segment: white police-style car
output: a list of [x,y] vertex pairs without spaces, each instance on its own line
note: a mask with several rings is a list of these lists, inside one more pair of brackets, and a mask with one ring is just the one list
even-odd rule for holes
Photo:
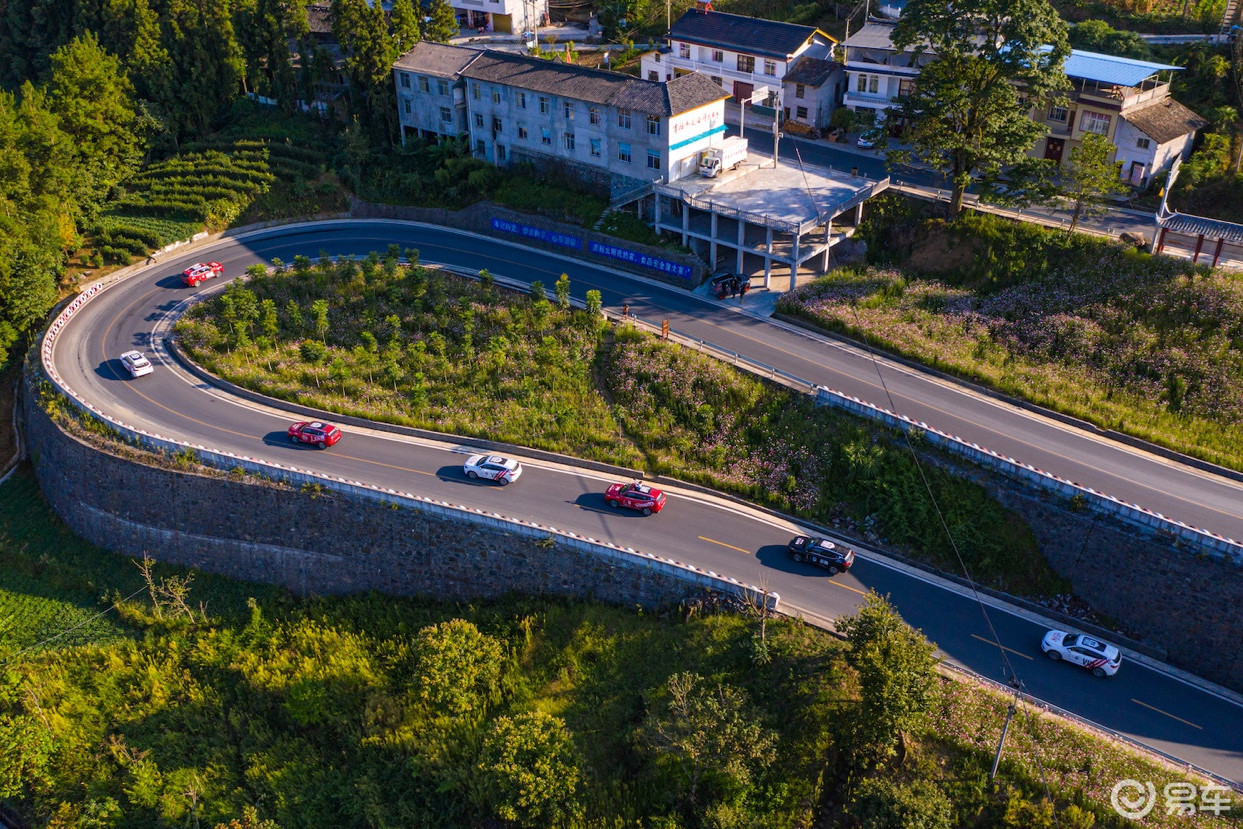
[[131,350],[120,355],[120,361],[132,378],[136,378],[142,376],[152,373],[153,367],[149,360],[140,352],[136,350]]
[[1090,670],[1097,677],[1112,676],[1118,671],[1121,659],[1119,650],[1115,647],[1083,634],[1068,633],[1060,630],[1050,630],[1045,635],[1041,644],[1042,650],[1053,661],[1066,661]]
[[466,476],[471,479],[482,479],[496,481],[504,486],[515,481],[522,475],[522,467],[518,461],[498,455],[487,455],[477,454],[469,457],[463,465],[463,469]]

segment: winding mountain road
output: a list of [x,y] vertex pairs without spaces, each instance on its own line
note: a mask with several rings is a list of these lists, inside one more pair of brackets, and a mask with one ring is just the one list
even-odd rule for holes
[[[908,622],[924,631],[948,660],[997,681],[1006,680],[999,644],[1032,696],[1243,785],[1243,706],[1186,682],[1156,665],[1129,657],[1116,677],[1102,682],[1079,669],[1045,660],[1038,646],[1045,627],[1038,619],[989,599],[996,641],[974,599],[952,584],[863,552],[850,574],[833,578],[787,560],[783,547],[796,526],[731,502],[672,490],[666,511],[650,518],[607,510],[602,499],[605,479],[597,472],[531,460],[521,481],[507,488],[467,481],[460,471],[466,447],[398,436],[379,429],[350,429],[336,448],[323,452],[292,446],[284,433],[293,416],[227,396],[184,372],[162,349],[162,335],[182,301],[194,291],[181,285],[180,271],[195,261],[220,260],[231,277],[257,261],[383,252],[391,244],[420,249],[422,262],[480,270],[521,281],[542,280],[546,286],[568,272],[576,297],[597,288],[611,310],[628,303],[633,314],[655,321],[668,318],[672,328],[811,381],[858,396],[1072,480],[1231,537],[1243,537],[1243,485],[1141,452],[883,360],[877,364],[859,349],[741,313],[676,289],[626,276],[602,267],[489,238],[413,223],[362,220],[304,224],[268,229],[173,255],[99,294],[61,332],[53,356],[58,373],[74,391],[117,419],[189,442],[486,509],[665,555],[778,591],[784,607],[827,619],[853,611],[869,588],[889,595]],[[130,348],[142,348],[156,363],[155,373],[132,382],[124,376],[117,356]]]

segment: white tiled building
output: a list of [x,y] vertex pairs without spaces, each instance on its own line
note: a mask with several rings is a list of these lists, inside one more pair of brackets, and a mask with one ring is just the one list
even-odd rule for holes
[[[697,9],[688,10],[675,22],[666,36],[667,45],[643,56],[641,63],[641,77],[651,80],[669,80],[683,74],[697,72],[709,77],[737,102],[751,103],[775,109],[783,106],[782,81],[800,57],[829,61],[836,41],[821,30],[811,27]],[[825,81],[832,83],[832,77],[824,77]]]
[[699,152],[724,138],[724,92],[703,75],[691,74],[664,81],[648,81],[627,75],[504,52],[420,43],[395,63],[399,115],[403,137],[465,136],[476,156],[502,166],[521,160],[573,171],[581,177],[607,181],[610,188],[651,181],[671,181],[696,172]]
[[[1041,105],[1031,111],[1032,118],[1047,128],[1047,135],[1038,141],[1030,154],[1061,163],[1087,132],[1105,136],[1115,147],[1114,160],[1121,165],[1120,176],[1138,187],[1147,183],[1155,171],[1168,169],[1176,156],[1189,156],[1196,131],[1209,123],[1171,97],[1169,75],[1181,67],[1074,50],[1062,66],[1070,86],[1067,105]],[[921,68],[936,58],[927,51],[916,61],[911,51],[898,51],[891,42],[894,23],[871,21],[845,41],[847,89],[843,102],[866,119],[879,118],[899,98],[911,93]]]
[[450,4],[454,9],[460,27],[464,30],[482,29],[487,32],[520,34],[535,30],[538,26],[545,25],[548,17],[547,0],[450,0]]

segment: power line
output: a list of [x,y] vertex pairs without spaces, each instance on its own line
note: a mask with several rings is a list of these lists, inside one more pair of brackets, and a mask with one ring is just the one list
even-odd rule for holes
[[145,584],[127,596],[118,600],[108,607],[92,616],[69,628],[25,648],[13,654],[0,662],[0,668],[4,668],[26,653],[43,647],[98,619],[117,608],[120,603],[133,598],[147,589]]

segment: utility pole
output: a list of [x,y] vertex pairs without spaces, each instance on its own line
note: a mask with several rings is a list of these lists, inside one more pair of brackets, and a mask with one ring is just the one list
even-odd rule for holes
[[779,129],[778,112],[774,110],[772,129],[773,139],[773,169],[776,169],[778,165],[779,151],[778,143],[779,141]]
[[994,779],[997,772],[1008,731],[1011,721],[1016,712],[1016,703],[1013,699],[1009,706],[1006,718],[1003,727],[994,760],[990,771],[989,778],[990,784]]

